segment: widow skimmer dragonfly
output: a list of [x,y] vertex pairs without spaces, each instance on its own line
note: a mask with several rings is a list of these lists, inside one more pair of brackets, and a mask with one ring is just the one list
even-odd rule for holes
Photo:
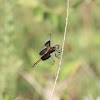
[[[49,40],[45,43],[45,45],[44,45],[45,47],[40,51],[39,55],[41,55],[41,58],[32,67],[35,67],[40,61],[44,61],[51,58],[53,60],[53,62],[55,62],[51,56],[51,54],[55,52],[55,57],[60,58],[57,55],[58,52],[60,54],[59,45],[57,44],[55,46],[51,47],[51,42],[50,42],[50,39],[51,39],[51,34],[49,34]],[[56,51],[56,52],[55,51]]]

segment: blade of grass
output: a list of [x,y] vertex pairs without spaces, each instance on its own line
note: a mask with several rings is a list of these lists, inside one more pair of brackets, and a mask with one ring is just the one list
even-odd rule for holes
[[62,48],[61,57],[59,64],[59,68],[58,69],[57,74],[53,88],[50,98],[50,100],[52,100],[52,98],[56,84],[57,84],[57,81],[61,67],[62,55],[63,55],[64,47],[65,40],[67,27],[68,23],[68,19],[69,11],[69,0],[67,0],[67,12],[66,23],[65,27],[64,36]]

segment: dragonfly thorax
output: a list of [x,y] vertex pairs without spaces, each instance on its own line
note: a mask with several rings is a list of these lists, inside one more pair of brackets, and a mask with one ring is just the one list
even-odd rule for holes
[[59,45],[57,43],[54,47],[54,49],[55,51],[59,49]]

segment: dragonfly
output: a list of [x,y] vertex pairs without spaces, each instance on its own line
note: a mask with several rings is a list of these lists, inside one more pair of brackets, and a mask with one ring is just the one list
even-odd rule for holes
[[50,42],[51,36],[51,34],[48,34],[49,38],[44,45],[44,47],[39,53],[39,55],[42,57],[31,67],[35,67],[40,61],[44,61],[50,59],[51,59],[54,65],[55,61],[51,56],[51,54],[53,54],[54,52],[55,56],[55,57],[59,58],[59,56],[58,56],[61,52],[61,50],[59,50],[59,46],[60,47],[57,43],[55,46],[51,46],[51,40]]

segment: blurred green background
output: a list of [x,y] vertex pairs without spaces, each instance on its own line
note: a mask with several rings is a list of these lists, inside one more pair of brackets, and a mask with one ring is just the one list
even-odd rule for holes
[[[64,30],[65,29],[67,6],[66,0],[0,0],[0,100],[49,100],[58,68],[59,63],[59,59],[52,57],[55,59],[55,63],[53,66],[43,61],[39,63],[36,67],[32,68],[32,65],[40,58],[39,53],[43,46],[46,39],[47,35],[51,33],[51,38],[52,46],[58,44],[62,46]],[[65,45],[63,57],[62,64],[58,80],[53,96],[53,100],[100,100],[100,0],[70,0],[69,11],[69,17]],[[73,76],[70,80],[70,82],[67,81],[70,75],[73,70],[75,70],[75,74]],[[78,66],[78,70],[74,69]]]

